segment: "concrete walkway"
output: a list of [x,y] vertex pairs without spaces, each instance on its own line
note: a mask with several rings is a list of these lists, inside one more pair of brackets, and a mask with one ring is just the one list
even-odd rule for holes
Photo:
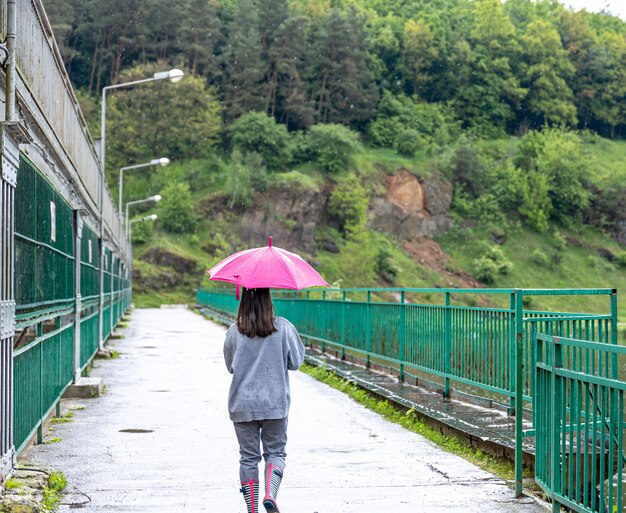
[[[61,442],[31,447],[24,459],[62,471],[68,479],[70,492],[61,511],[69,511],[71,504],[93,512],[245,512],[245,504],[238,490],[238,448],[225,405],[230,379],[221,358],[225,329],[185,309],[135,310],[123,339],[114,342],[120,359],[98,361],[92,374],[104,377],[108,392],[100,398],[64,401],[63,410],[74,409],[73,421],[55,425],[45,438],[61,438]],[[546,510],[531,498],[516,500],[504,482],[457,457],[444,452],[425,439],[383,419],[334,390],[299,372],[291,374],[292,390],[287,466],[279,497],[282,513],[379,513],[387,510],[395,513],[452,511],[465,512],[542,512]]]

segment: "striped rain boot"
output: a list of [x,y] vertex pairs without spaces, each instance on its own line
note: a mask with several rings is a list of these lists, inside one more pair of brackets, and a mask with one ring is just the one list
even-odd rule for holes
[[266,468],[265,481],[265,496],[263,500],[263,505],[268,513],[280,513],[276,502],[276,498],[283,476],[283,470],[270,463]]
[[258,513],[257,503],[259,495],[259,480],[251,480],[241,483],[242,486],[239,492],[243,493],[246,502],[247,508],[247,513]]

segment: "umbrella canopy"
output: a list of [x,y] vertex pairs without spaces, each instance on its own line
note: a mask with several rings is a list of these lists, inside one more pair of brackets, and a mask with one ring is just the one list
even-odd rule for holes
[[272,237],[270,236],[268,242],[268,246],[244,250],[229,256],[211,268],[208,272],[211,280],[229,282],[237,285],[237,300],[239,296],[239,286],[243,286],[249,289],[254,288],[278,288],[299,290],[305,288],[315,286],[328,286],[327,282],[303,259],[298,255],[272,245]]

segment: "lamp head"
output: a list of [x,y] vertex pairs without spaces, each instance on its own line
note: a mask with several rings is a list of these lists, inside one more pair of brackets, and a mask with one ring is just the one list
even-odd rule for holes
[[154,80],[163,80],[168,79],[170,82],[175,83],[181,80],[184,75],[183,71],[175,68],[168,71],[156,72],[153,76]]
[[167,158],[163,157],[162,158],[154,159],[150,161],[150,164],[153,165],[167,166],[170,162],[171,161]]
[[162,199],[162,196],[160,195],[155,195],[149,198],[150,199],[153,201],[158,202]]
[[158,215],[154,214],[150,216],[149,215],[149,219],[154,221],[155,220],[159,219],[158,218]]
[[184,72],[182,70],[174,68],[168,72],[169,76],[168,77],[171,83],[176,83],[180,81],[183,77],[184,76]]

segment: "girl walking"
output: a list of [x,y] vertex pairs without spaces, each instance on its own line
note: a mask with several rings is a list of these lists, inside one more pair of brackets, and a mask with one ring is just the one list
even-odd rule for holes
[[248,513],[258,513],[259,481],[258,465],[262,457],[265,461],[263,505],[268,513],[279,513],[276,497],[282,480],[285,466],[288,416],[290,401],[289,370],[297,370],[304,360],[304,346],[294,326],[286,319],[276,316],[269,289],[265,288],[248,289],[244,288],[235,323],[227,331],[224,347],[224,356],[227,369],[233,375],[229,395],[228,405],[230,417],[233,422],[240,449],[240,482]]

